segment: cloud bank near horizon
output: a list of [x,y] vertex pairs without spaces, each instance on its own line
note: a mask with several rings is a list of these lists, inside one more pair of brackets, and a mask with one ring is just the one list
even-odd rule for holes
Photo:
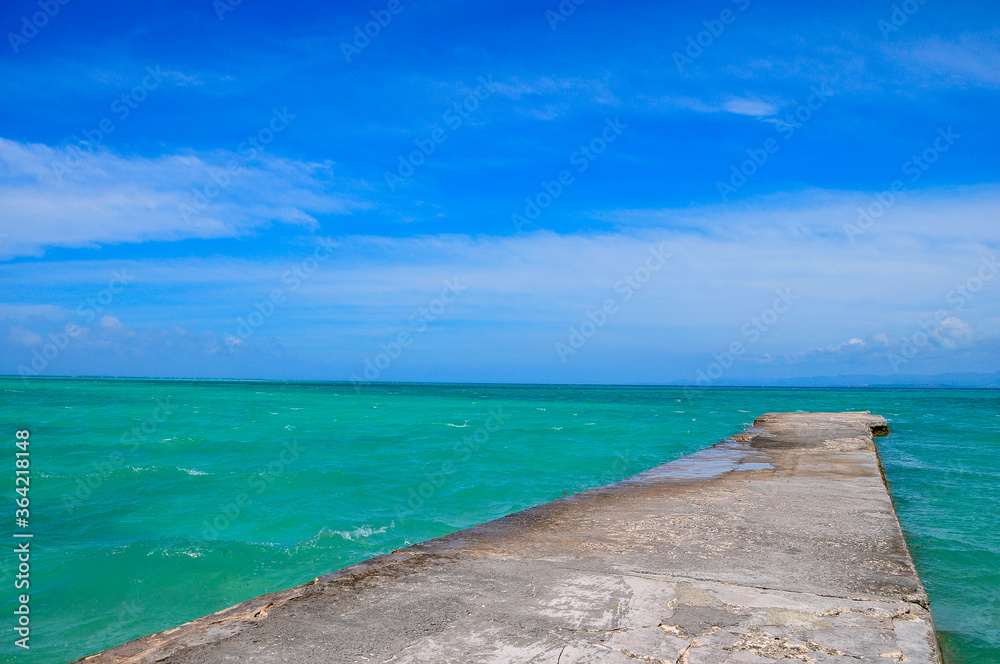
[[186,357],[169,375],[242,377],[363,378],[365,367],[406,333],[411,343],[376,375],[378,380],[462,379],[466,374],[492,380],[559,382],[692,382],[718,362],[728,366],[711,381],[844,373],[931,373],[982,368],[983,358],[996,355],[1000,325],[996,251],[1000,230],[990,224],[1000,210],[998,190],[988,186],[975,191],[929,192],[903,198],[862,236],[850,237],[843,227],[857,221],[860,193],[812,192],[807,206],[791,207],[784,196],[743,209],[643,210],[598,213],[623,226],[615,232],[560,234],[543,231],[507,236],[474,235],[300,237],[281,260],[250,260],[235,257],[25,262],[0,267],[0,279],[11,292],[31,293],[24,301],[0,306],[0,325],[6,340],[0,371],[15,373],[71,321],[84,331],[40,373],[155,374],[174,355]]

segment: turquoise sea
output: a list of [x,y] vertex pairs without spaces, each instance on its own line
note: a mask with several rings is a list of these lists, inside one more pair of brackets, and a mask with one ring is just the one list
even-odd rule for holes
[[[7,440],[0,457],[7,515],[2,517],[8,543],[0,556],[0,656],[4,661],[64,662],[215,611],[264,593],[292,586],[366,558],[625,477],[715,443],[749,425],[758,413],[782,410],[870,410],[889,418],[893,434],[877,440],[890,487],[917,565],[928,590],[948,662],[996,664],[1000,652],[1000,391],[928,389],[797,389],[633,387],[371,384],[358,391],[347,384],[257,382],[0,378],[0,435]],[[31,651],[14,647],[15,531],[32,532],[30,581]],[[15,526],[15,431],[30,430],[30,524],[26,530]]]

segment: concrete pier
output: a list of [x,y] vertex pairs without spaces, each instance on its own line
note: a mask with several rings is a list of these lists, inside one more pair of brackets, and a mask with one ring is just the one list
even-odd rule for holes
[[532,662],[559,664],[583,663],[761,664],[780,661],[856,664],[860,662],[928,664],[941,662],[926,597],[908,552],[882,476],[872,434],[887,433],[885,419],[866,413],[771,413],[758,418],[752,428],[707,449],[623,481],[533,508],[489,523],[366,561],[291,590],[266,595],[174,629],[135,641],[82,660],[92,663],[167,661],[178,664],[237,662],[460,664]]

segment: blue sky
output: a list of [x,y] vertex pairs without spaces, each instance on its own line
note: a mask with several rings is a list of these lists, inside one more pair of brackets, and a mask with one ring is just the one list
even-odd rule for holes
[[806,376],[923,374],[1000,370],[1000,284],[994,262],[1000,238],[1000,127],[1000,7],[986,2],[840,3],[834,6],[755,0],[702,3],[512,2],[493,6],[470,2],[263,3],[258,0],[142,3],[10,0],[0,16],[0,373],[322,379],[722,384]]

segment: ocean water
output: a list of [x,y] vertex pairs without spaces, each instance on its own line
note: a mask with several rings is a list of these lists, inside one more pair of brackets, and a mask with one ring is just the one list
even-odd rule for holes
[[[0,557],[0,660],[28,662],[64,662],[196,618],[261,594],[293,586],[361,560],[630,475],[701,449],[743,429],[761,412],[781,410],[870,410],[889,418],[893,434],[877,440],[893,498],[925,586],[948,662],[1000,663],[1000,394],[997,390],[791,389],[632,387],[375,384],[357,392],[346,384],[256,382],[0,378],[0,436],[7,439],[0,461],[6,497],[5,531],[31,532],[31,650],[14,647],[17,560],[11,535]],[[29,528],[14,526],[15,430],[30,430],[31,479]]]

